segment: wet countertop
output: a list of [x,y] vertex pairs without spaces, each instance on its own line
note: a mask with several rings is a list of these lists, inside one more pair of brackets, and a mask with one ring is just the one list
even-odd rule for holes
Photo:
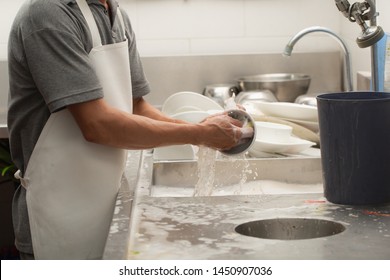
[[[375,206],[356,206],[338,205],[327,202],[321,193],[270,195],[244,195],[201,197],[150,197],[148,192],[152,165],[145,158],[145,152],[138,156],[132,155],[132,168],[140,164],[137,175],[134,170],[128,174],[127,187],[123,188],[119,196],[111,229],[104,256],[105,259],[390,259],[390,204]],[[343,232],[333,235],[311,239],[289,240],[265,239],[239,234],[234,229],[239,225],[253,221],[283,218],[317,219],[336,222],[346,228]],[[134,185],[129,189],[129,182]]]
[[[390,259],[390,249],[388,245],[390,241],[390,206],[373,208],[340,206],[328,203],[319,195],[305,194],[307,195],[272,195],[250,196],[211,197],[197,198],[144,198],[137,206],[137,228],[134,232],[128,254],[128,258],[133,259]],[[234,229],[239,225],[247,222],[274,218],[299,218],[322,219],[339,222],[347,229],[341,233],[331,236],[318,238],[298,240],[282,240],[264,239],[238,234]]]

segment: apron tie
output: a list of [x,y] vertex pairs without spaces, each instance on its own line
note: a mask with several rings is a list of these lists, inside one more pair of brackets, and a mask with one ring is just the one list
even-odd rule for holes
[[23,178],[21,175],[21,171],[20,170],[16,170],[18,171],[14,173],[14,178],[18,179],[18,181],[19,179],[21,184],[26,190],[28,185],[28,180],[27,178]]

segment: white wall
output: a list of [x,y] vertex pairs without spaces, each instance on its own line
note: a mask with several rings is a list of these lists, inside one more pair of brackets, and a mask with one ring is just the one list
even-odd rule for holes
[[[141,56],[182,55],[248,53],[281,52],[289,37],[301,29],[311,25],[324,25],[339,32],[339,15],[332,0],[174,0],[118,0],[119,4],[127,10],[132,20],[138,40],[138,44]],[[0,19],[0,58],[5,58],[9,28],[18,9],[24,0],[1,0],[3,12],[7,7],[7,13],[3,13]],[[337,49],[337,45],[327,40],[320,44],[308,41],[297,46],[297,50],[326,50],[330,48]]]
[[[153,56],[227,54],[270,53],[276,53],[281,52],[291,36],[303,28],[315,25],[328,27],[345,38],[352,54],[354,73],[361,70],[370,71],[370,49],[359,49],[354,41],[360,30],[357,24],[350,23],[336,8],[333,0],[118,0],[121,6],[127,10],[132,20],[138,40],[139,51],[142,57]],[[24,0],[1,0],[3,14],[0,18],[0,60],[5,60],[9,30],[16,12]],[[339,46],[334,40],[325,34],[318,33],[310,35],[300,41],[294,48],[294,52],[315,52],[333,50],[338,50]],[[390,0],[377,0],[377,9],[380,13],[378,21],[385,30],[390,30],[390,19],[387,15],[390,10]]]
[[[339,28],[338,17],[332,2],[324,0],[208,0],[141,0],[137,1],[121,0],[132,17],[138,36],[140,50],[141,54],[147,56],[180,54],[210,54],[280,52],[291,36],[301,29],[311,25],[326,25],[334,29]],[[302,45],[310,48],[310,41]],[[320,15],[309,11],[321,11]],[[329,47],[325,41],[323,48]],[[329,14],[329,18],[321,15]]]

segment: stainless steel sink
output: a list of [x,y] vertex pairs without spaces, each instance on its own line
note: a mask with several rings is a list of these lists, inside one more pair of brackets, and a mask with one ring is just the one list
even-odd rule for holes
[[[323,198],[323,194],[313,193],[295,194],[302,186],[321,185],[322,180],[320,159],[313,157],[300,158],[248,159],[248,165],[243,161],[231,161],[221,160],[216,163],[216,184],[224,189],[240,181],[242,176],[242,168],[247,169],[247,181],[251,183],[269,181],[292,185],[296,188],[291,188],[286,195],[242,195],[195,197],[171,197],[166,193],[161,193],[162,197],[150,196],[151,192],[161,184],[178,189],[192,188],[197,181],[197,162],[154,162],[151,153],[142,153],[139,171],[129,185],[135,188],[134,198],[121,192],[118,201],[108,242],[109,246],[106,251],[114,254],[104,256],[108,259],[203,259],[251,259],[256,260],[283,259],[389,259],[389,226],[386,216],[389,211],[389,205],[370,207],[356,207],[329,203]],[[131,202],[133,208],[123,207]]]
[[[237,195],[276,194],[317,193],[322,193],[322,175],[320,158],[316,157],[287,157],[285,158],[257,158],[230,160],[220,159],[216,160],[212,196]],[[189,197],[194,195],[194,189],[199,180],[198,173],[198,161],[162,161],[153,163],[153,167],[152,182],[150,188],[150,196],[155,197]]]

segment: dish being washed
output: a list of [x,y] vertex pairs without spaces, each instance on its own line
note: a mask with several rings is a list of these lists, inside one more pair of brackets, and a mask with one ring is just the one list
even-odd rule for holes
[[237,109],[231,109],[226,111],[229,116],[242,122],[243,124],[242,129],[243,133],[243,137],[238,144],[232,148],[228,150],[222,150],[221,153],[227,155],[237,155],[245,152],[250,149],[256,138],[256,131],[255,122],[249,114],[244,111]]

